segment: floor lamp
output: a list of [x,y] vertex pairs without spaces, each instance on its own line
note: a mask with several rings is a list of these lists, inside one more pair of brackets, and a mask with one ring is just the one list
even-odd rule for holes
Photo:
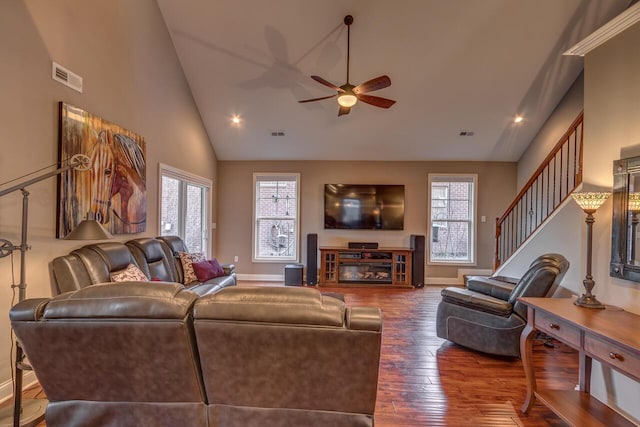
[[[11,287],[18,288],[18,302],[23,301],[26,297],[26,253],[30,248],[27,242],[28,220],[28,198],[29,194],[26,187],[72,169],[83,171],[89,170],[90,161],[87,156],[78,154],[70,158],[65,165],[55,170],[32,178],[0,191],[0,197],[19,190],[22,192],[22,217],[21,240],[20,245],[16,246],[6,239],[0,239],[0,258],[7,256],[16,251],[20,251],[20,283]],[[27,427],[34,426],[43,420],[47,403],[47,399],[40,399],[22,400],[22,392],[23,372],[32,369],[25,362],[25,357],[19,342],[16,342],[14,391],[13,389],[14,403],[12,412],[4,411],[0,412],[0,427],[8,426],[21,427]],[[113,238],[96,220],[84,220],[64,239],[75,240],[82,240],[86,239],[99,240]]]
[[586,277],[583,282],[586,292],[579,297],[574,303],[576,305],[589,308],[605,308],[604,304],[597,300],[591,291],[595,285],[592,275],[592,227],[595,220],[593,215],[596,211],[609,197],[611,193],[601,192],[585,192],[583,193],[572,193],[571,196],[587,215],[585,221],[587,225],[587,268]]

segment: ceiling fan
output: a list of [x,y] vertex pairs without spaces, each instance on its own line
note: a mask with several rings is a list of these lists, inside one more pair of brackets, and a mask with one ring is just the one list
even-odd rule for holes
[[302,103],[317,101],[337,97],[338,104],[340,105],[338,116],[348,114],[358,100],[371,105],[382,108],[390,108],[396,101],[376,96],[367,95],[367,93],[385,88],[391,85],[391,81],[389,77],[385,75],[374,78],[357,86],[355,86],[349,83],[350,36],[350,27],[353,22],[353,18],[350,14],[344,17],[344,22],[348,29],[347,58],[347,74],[346,83],[339,87],[318,76],[312,75],[311,78],[320,83],[337,91],[337,94],[328,96],[298,101]]

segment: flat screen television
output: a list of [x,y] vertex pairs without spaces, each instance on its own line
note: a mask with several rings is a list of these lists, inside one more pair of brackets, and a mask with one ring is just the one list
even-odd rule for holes
[[404,230],[404,185],[373,185],[351,184],[325,184],[324,195],[324,229],[359,229],[382,230]]

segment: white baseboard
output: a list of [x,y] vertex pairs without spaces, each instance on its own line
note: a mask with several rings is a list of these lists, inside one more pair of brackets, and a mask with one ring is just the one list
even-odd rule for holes
[[464,285],[464,275],[489,275],[493,274],[493,270],[489,269],[458,269],[458,277],[425,277],[425,285]]
[[284,283],[284,275],[280,275],[258,274],[237,274],[237,280],[254,281],[263,281],[276,282],[280,282]]
[[[0,385],[0,403],[5,402],[13,397],[13,382],[9,379]],[[30,371],[23,374],[23,390],[28,388],[37,383],[37,379],[33,371]]]

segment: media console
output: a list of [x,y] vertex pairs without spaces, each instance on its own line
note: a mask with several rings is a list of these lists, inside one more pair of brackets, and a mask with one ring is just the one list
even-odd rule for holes
[[412,287],[412,273],[412,248],[386,248],[370,249],[335,247],[320,247],[321,268],[319,285],[324,286],[369,286],[373,285],[395,287]]

